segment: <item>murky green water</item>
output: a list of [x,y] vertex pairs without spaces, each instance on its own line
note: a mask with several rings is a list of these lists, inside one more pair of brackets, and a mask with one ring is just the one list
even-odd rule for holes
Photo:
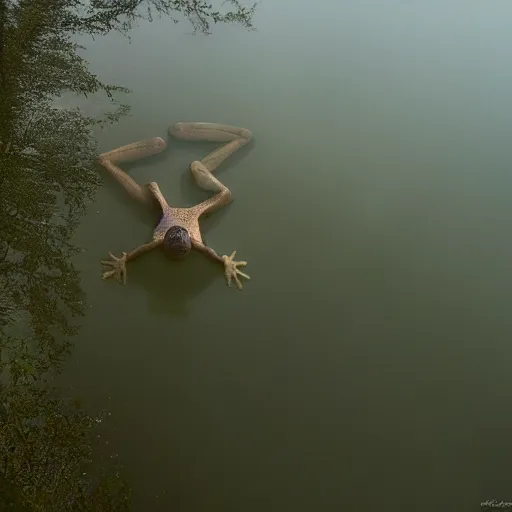
[[[180,121],[210,121],[239,125],[253,130],[254,142],[225,164],[218,176],[232,191],[236,201],[204,222],[207,243],[223,254],[236,248],[252,278],[241,293],[226,287],[221,270],[197,254],[182,264],[172,264],[157,252],[128,265],[128,287],[100,281],[100,262],[109,252],[127,251],[149,239],[155,219],[135,205],[109,178],[79,232],[79,243],[88,250],[78,259],[90,305],[69,377],[92,404],[111,409],[112,441],[135,488],[137,511],[276,511],[477,510],[481,498],[510,498],[512,351],[512,321],[508,311],[512,298],[511,189],[512,70],[510,66],[512,9],[506,1],[489,4],[442,2],[286,2],[282,0],[260,4],[254,33],[220,26],[210,38],[190,35],[189,26],[164,20],[139,26],[130,45],[121,37],[111,36],[89,46],[92,66],[106,80],[131,87],[132,116],[101,136],[102,151],[152,136],[165,136],[168,125]],[[205,155],[213,145],[170,141],[168,152],[129,169],[138,182],[157,181],[172,205],[191,205],[205,197],[188,176],[188,163]]]

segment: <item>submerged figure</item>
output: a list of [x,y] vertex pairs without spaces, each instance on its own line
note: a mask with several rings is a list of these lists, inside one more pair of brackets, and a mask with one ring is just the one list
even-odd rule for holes
[[208,123],[178,123],[169,128],[169,133],[178,139],[187,140],[201,140],[227,142],[200,161],[192,162],[190,169],[195,181],[201,188],[216,193],[212,197],[192,207],[186,208],[176,208],[169,206],[156,183],[151,181],[145,188],[139,185],[116,164],[122,162],[133,161],[146,156],[154,155],[164,150],[166,146],[165,141],[159,137],[130,144],[100,155],[99,161],[134,199],[149,205],[156,200],[162,210],[162,216],[153,233],[153,240],[117,257],[109,253],[110,260],[101,263],[112,268],[103,273],[103,279],[114,278],[126,285],[126,263],[140,255],[161,246],[170,258],[179,259],[184,257],[193,249],[200,251],[219,263],[223,264],[228,285],[234,280],[238,288],[243,289],[238,275],[250,280],[249,276],[238,269],[248,264],[244,261],[235,261],[236,250],[229,256],[221,256],[203,243],[199,223],[201,215],[211,212],[231,202],[231,191],[211,174],[225,159],[251,140],[253,134],[248,130],[227,125]]

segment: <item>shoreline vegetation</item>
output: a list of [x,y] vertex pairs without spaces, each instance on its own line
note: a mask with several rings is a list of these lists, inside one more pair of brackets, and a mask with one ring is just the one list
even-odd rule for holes
[[[82,56],[84,48],[73,41],[77,35],[101,36],[116,30],[126,35],[141,20],[151,21],[153,16],[164,16],[175,22],[190,22],[197,33],[209,34],[214,24],[233,23],[251,31],[256,5],[244,6],[236,0],[221,3],[219,8],[199,0],[0,0],[0,424],[0,510],[16,512],[76,511],[119,512],[133,510],[130,487],[121,474],[120,464],[105,453],[105,447],[98,445],[99,429],[108,412],[89,413],[79,403],[79,397],[69,396],[53,384],[72,354],[73,338],[79,331],[79,319],[86,312],[86,297],[80,286],[80,275],[70,260],[80,250],[69,242],[88,204],[93,200],[100,181],[96,166],[97,146],[92,134],[97,129],[115,123],[129,112],[129,106],[117,99],[130,93],[125,87],[106,84],[90,72],[87,63]],[[78,108],[57,108],[54,101],[66,94],[87,97],[98,93],[106,95],[113,107],[100,118],[87,116]]]

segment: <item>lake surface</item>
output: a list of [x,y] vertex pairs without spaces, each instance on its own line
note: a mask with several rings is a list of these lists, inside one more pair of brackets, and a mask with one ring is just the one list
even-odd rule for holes
[[[110,409],[109,440],[133,485],[136,511],[223,512],[341,511],[478,511],[480,500],[495,497],[512,500],[511,484],[512,296],[512,66],[511,3],[407,2],[273,0],[261,2],[254,20],[257,32],[219,25],[210,37],[192,34],[187,22],[176,25],[167,19],[142,24],[132,32],[132,43],[115,34],[87,45],[92,68],[103,80],[131,87],[132,115],[99,135],[102,151],[152,136],[167,137],[167,126],[180,121],[224,122],[251,129],[255,140],[226,162],[216,175],[233,191],[234,203],[203,222],[206,242],[222,255],[236,249],[251,276],[242,292],[226,286],[222,270],[198,254],[177,265],[155,251],[128,265],[128,286],[100,281],[101,259],[149,241],[156,218],[138,206],[108,176],[77,236],[78,242],[85,250],[77,260],[90,305],[67,377],[90,406]],[[192,181],[187,165],[209,153],[216,145],[170,141],[167,152],[129,167],[131,175],[141,183],[156,181],[172,205],[189,206],[208,197]]]

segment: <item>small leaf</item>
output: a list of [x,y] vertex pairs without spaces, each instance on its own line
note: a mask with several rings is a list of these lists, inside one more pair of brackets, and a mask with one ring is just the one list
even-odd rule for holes
[[36,369],[29,363],[25,361],[21,360],[15,360],[16,364],[26,373],[30,375],[35,376],[36,374]]

